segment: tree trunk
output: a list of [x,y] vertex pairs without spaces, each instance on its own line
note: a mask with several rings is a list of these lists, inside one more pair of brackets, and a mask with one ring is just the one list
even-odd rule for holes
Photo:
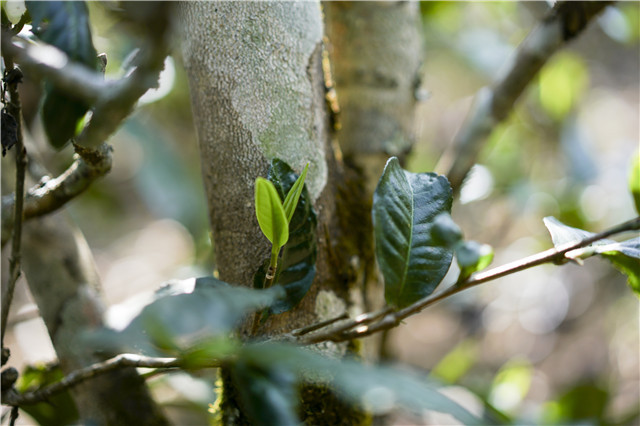
[[[44,217],[30,220],[24,227],[22,248],[23,270],[30,288],[49,333],[58,357],[61,369],[65,374],[105,359],[98,356],[82,340],[83,334],[103,326],[103,305],[101,301],[98,277],[90,250],[80,231],[73,225],[65,212],[61,211]],[[83,423],[104,425],[137,424],[162,425],[168,423],[149,394],[144,381],[132,367],[106,374],[72,387],[71,392],[76,403]]]
[[[422,46],[419,4],[411,2],[324,2],[324,7],[332,76],[339,106],[336,133],[348,172],[350,193],[348,206],[343,210],[349,213],[344,216],[345,224],[357,237],[351,240],[357,245],[352,250],[358,253],[357,278],[368,312],[385,306],[383,283],[377,272],[375,261],[371,215],[373,193],[389,156],[398,156],[402,161],[413,145],[416,93],[419,87],[419,71],[422,61]],[[367,338],[365,347],[367,358],[374,359],[385,354],[383,334]]]
[[[227,3],[183,3],[182,16],[185,33],[183,53],[190,84],[195,122],[200,145],[204,182],[208,203],[218,271],[221,279],[231,283],[250,285],[254,274],[269,254],[268,242],[259,229],[254,209],[254,183],[257,176],[266,176],[270,160],[279,157],[299,173],[307,162],[311,162],[306,182],[318,217],[318,252],[317,276],[311,291],[294,311],[272,318],[266,329],[272,332],[285,331],[343,311],[348,290],[343,281],[336,277],[331,266],[331,245],[336,241],[335,198],[338,169],[329,143],[321,63],[323,30],[318,3]],[[320,306],[317,296],[319,292],[330,306]]]
[[[323,31],[320,6],[317,2],[284,3],[238,2],[186,2],[181,4],[181,27],[184,31],[182,51],[190,85],[194,118],[200,146],[204,184],[207,197],[218,272],[222,281],[251,286],[254,273],[269,255],[269,244],[259,229],[254,209],[254,183],[257,176],[266,176],[270,160],[277,157],[285,161],[299,173],[308,161],[310,165],[306,183],[318,217],[316,277],[310,290],[298,306],[288,313],[271,316],[260,330],[264,333],[279,333],[342,314],[349,303],[348,267],[339,260],[350,258],[339,254],[342,248],[337,244],[342,240],[337,213],[337,183],[343,179],[330,144],[322,67]],[[222,407],[228,422],[240,422],[233,415],[234,408]],[[343,353],[345,346],[325,343],[323,349]],[[309,400],[318,396],[311,391]],[[311,424],[320,421],[306,418]]]

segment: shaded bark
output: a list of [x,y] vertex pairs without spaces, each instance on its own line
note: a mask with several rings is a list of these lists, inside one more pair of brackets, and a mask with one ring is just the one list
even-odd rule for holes
[[[422,46],[419,4],[410,2],[324,2],[331,69],[339,110],[335,132],[347,169],[348,182],[339,213],[344,227],[354,235],[344,244],[351,244],[350,251],[354,253],[355,279],[362,291],[362,298],[368,312],[379,309],[385,305],[383,283],[377,271],[375,260],[371,212],[373,193],[389,156],[398,156],[402,161],[413,145],[416,97],[420,82],[419,71],[422,61]],[[379,358],[384,345],[384,334],[368,338],[364,347],[366,356],[371,359]]]
[[[270,247],[259,228],[254,211],[254,183],[257,176],[266,176],[270,160],[278,157],[299,173],[307,162],[311,162],[306,182],[318,219],[316,238],[318,247],[316,266],[317,272],[311,289],[297,307],[286,313],[270,317],[258,332],[265,334],[281,333],[342,314],[349,304],[349,268],[338,244],[342,239],[336,208],[337,184],[342,180],[340,166],[334,156],[329,137],[322,66],[323,32],[320,7],[317,2],[286,3],[226,3],[183,3],[180,16],[184,30],[182,51],[189,80],[194,115],[201,155],[203,179],[207,197],[218,272],[222,281],[251,286],[254,273],[269,255]],[[245,421],[236,399],[233,387],[225,386],[223,409],[224,422],[239,424]],[[323,342],[321,348],[335,354],[344,353],[346,346]],[[343,407],[328,403],[336,416],[349,418]],[[320,393],[309,392],[306,401],[321,398]],[[318,424],[320,417],[307,421]]]
[[[104,359],[94,353],[93,349],[85,344],[82,337],[85,333],[102,326],[104,310],[100,295],[99,280],[90,250],[80,231],[72,224],[65,212],[61,212],[33,220],[25,225],[23,235],[23,271],[47,328],[57,354],[62,371],[66,374]],[[133,367],[109,373],[71,388],[72,395],[78,407],[83,422],[97,424],[167,424],[166,419],[150,396],[143,380]]]
[[[195,121],[201,153],[202,170],[208,203],[218,271],[221,279],[231,283],[250,285],[254,274],[263,261],[269,256],[269,245],[258,226],[253,205],[255,178],[266,175],[270,159],[280,157],[299,172],[310,161],[307,184],[318,218],[318,247],[317,276],[310,292],[296,309],[291,312],[271,318],[264,329],[269,332],[286,331],[343,311],[348,289],[331,264],[332,243],[339,240],[335,217],[335,182],[341,178],[329,141],[321,62],[322,54],[322,25],[318,3],[203,3],[184,3],[182,10],[185,33],[183,48],[184,62],[188,73]],[[322,298],[335,307],[316,306],[316,295],[324,290]]]

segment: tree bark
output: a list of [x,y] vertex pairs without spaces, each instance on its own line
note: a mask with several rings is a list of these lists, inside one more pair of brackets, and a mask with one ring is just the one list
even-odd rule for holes
[[[298,172],[310,161],[306,183],[318,218],[316,275],[311,289],[296,308],[283,314],[271,316],[260,329],[260,333],[275,334],[337,316],[345,312],[350,301],[349,266],[340,259],[350,259],[342,254],[342,240],[337,211],[337,185],[342,180],[340,164],[336,160],[330,143],[322,66],[323,30],[319,2],[286,3],[236,2],[186,2],[181,4],[181,26],[184,30],[182,51],[190,85],[194,117],[200,147],[204,185],[207,197],[218,272],[222,281],[251,286],[254,273],[269,255],[269,244],[259,229],[254,209],[254,183],[257,176],[266,176],[270,160],[278,157]],[[228,423],[242,423],[242,417],[235,405],[223,403],[223,415]],[[341,411],[335,418],[349,418],[347,412],[336,404],[327,403],[324,414],[310,413],[312,417]],[[322,348],[335,354],[344,353],[346,346],[323,343]],[[318,423],[322,418],[310,418],[306,410],[301,417],[312,423]],[[308,401],[324,398],[312,391],[306,393]],[[225,387],[225,395],[233,398],[233,389]]]
[[[82,335],[103,326],[103,305],[101,301],[98,277],[90,250],[80,231],[73,225],[65,212],[60,212],[28,222],[23,229],[23,270],[32,293],[48,330],[59,360],[61,369],[65,374],[105,359],[95,354],[93,350],[83,342]],[[149,394],[143,379],[139,376],[133,367],[109,373],[71,388],[72,395],[77,405],[83,423],[107,425],[128,424],[162,425],[168,422]]]
[[346,164],[356,167],[364,176],[368,195],[372,194],[387,159],[391,156],[403,157],[413,146],[416,98],[420,83],[419,69],[422,62],[422,46],[419,4],[411,2],[324,2],[332,72],[340,110],[338,139]]
[[[269,243],[259,230],[254,209],[254,183],[257,176],[266,176],[270,160],[278,156],[299,173],[307,162],[311,162],[306,182],[318,217],[318,249],[317,276],[310,292],[295,310],[270,319],[265,329],[271,332],[285,331],[344,311],[348,288],[331,267],[331,245],[338,239],[335,215],[335,193],[339,172],[329,141],[321,62],[323,30],[318,3],[227,3],[183,3],[181,16],[185,33],[183,48],[184,63],[189,78],[195,122],[200,146],[204,184],[208,203],[218,271],[221,279],[234,284],[250,285],[253,275],[269,254]],[[322,303],[317,300],[320,292]]]
[[[398,156],[402,161],[413,145],[416,96],[420,80],[419,71],[422,61],[422,46],[419,5],[411,2],[323,2],[332,76],[339,106],[339,112],[335,131],[348,173],[350,195],[342,209],[345,227],[358,237],[350,239],[356,245],[352,250],[357,253],[356,281],[361,289],[367,312],[384,307],[383,281],[376,270],[371,213],[373,193],[389,156]],[[364,348],[368,358],[375,359],[384,354],[383,334],[367,338]]]

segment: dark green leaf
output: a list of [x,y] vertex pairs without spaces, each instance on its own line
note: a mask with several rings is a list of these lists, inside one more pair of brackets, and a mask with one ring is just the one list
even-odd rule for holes
[[[568,258],[581,259],[594,255],[600,255],[607,259],[618,269],[627,276],[629,285],[634,292],[640,296],[640,237],[636,237],[622,242],[618,242],[608,239],[603,239],[595,242],[589,246],[571,251],[566,255]],[[576,242],[595,235],[592,233],[565,225],[553,217],[544,217],[544,223],[551,234],[554,245],[556,247],[572,242]]]
[[92,42],[87,5],[82,1],[26,1],[25,3],[32,19],[33,32],[39,39],[58,48],[66,53],[70,59],[88,66],[95,70],[97,66],[97,53]]
[[64,92],[53,88],[46,84],[44,99],[42,106],[42,117],[43,125],[49,141],[54,148],[59,149],[63,148],[71,138],[75,136],[79,121],[83,118],[90,107],[85,103],[71,98]]
[[385,280],[385,296],[388,303],[398,307],[404,307],[432,293],[447,273],[452,259],[452,249],[437,246],[431,234],[434,219],[441,213],[450,212],[452,201],[452,191],[449,183],[445,177],[432,173],[414,174],[401,169],[397,158],[393,157],[388,162],[374,194],[373,207],[373,218],[377,260]]
[[[210,343],[225,337],[248,313],[267,307],[278,298],[283,297],[283,290],[279,286],[264,290],[258,290],[230,285],[211,277],[195,279],[195,286],[192,279],[176,282],[160,291],[158,298],[148,305],[121,331],[103,330],[94,334],[91,339],[107,350],[122,346],[129,351],[154,356],[169,354],[173,356],[182,355],[198,347],[208,346],[212,350]],[[230,346],[223,342],[218,349],[225,352]]]
[[350,402],[361,405],[376,414],[383,414],[399,407],[404,407],[421,416],[426,409],[450,414],[466,425],[477,424],[481,421],[461,406],[438,391],[438,386],[424,375],[418,374],[414,371],[404,371],[392,368],[375,366],[366,366],[358,362],[324,357],[319,354],[303,348],[279,344],[257,344],[245,346],[239,356],[240,359],[247,359],[265,369],[283,368],[293,372],[300,379],[328,385]]
[[[283,249],[281,254],[282,258],[277,269],[275,282],[285,288],[286,297],[277,301],[270,307],[270,313],[276,314],[288,311],[297,305],[307,293],[314,279],[316,270],[315,265],[317,249],[315,236],[317,222],[306,186],[303,186],[300,197],[289,225],[289,240]],[[292,169],[284,162],[275,158],[272,162],[268,177],[275,187],[280,195],[290,193],[298,179]],[[254,277],[254,285],[258,288],[262,287],[269,262],[267,259],[262,267],[258,270]]]
[[[89,23],[88,11],[85,3],[81,1],[27,1],[26,6],[31,16],[33,25],[33,32],[39,39],[60,49],[66,53],[71,60],[78,62],[96,71],[98,62],[97,53],[93,45]],[[45,131],[50,142],[55,148],[60,149],[75,135],[79,122],[91,106],[70,96],[65,92],[59,91],[47,84],[45,88],[44,101],[42,107],[42,118]]]
[[290,368],[283,364],[268,364],[260,362],[254,362],[250,357],[244,357],[235,362],[231,369],[232,378],[240,395],[242,405],[252,424],[269,426],[273,425],[284,426],[300,424],[297,415],[297,398],[295,386],[295,376]]
[[461,271],[458,279],[459,281],[464,280],[470,276],[475,272],[484,269],[490,264],[493,259],[493,249],[488,244],[481,244],[475,241],[465,241],[455,246],[455,253],[457,261]]
[[282,203],[281,199],[274,185],[268,180],[258,176],[255,183],[255,206],[257,219],[260,227],[263,233],[272,244],[276,250],[285,245],[289,237],[289,226]]

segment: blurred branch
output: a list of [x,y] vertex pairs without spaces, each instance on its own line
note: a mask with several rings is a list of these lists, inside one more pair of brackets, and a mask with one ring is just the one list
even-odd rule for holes
[[[23,80],[20,70],[16,68],[10,55],[3,55],[6,70],[3,79],[3,90],[7,90],[10,98],[6,105],[6,110],[15,120],[16,125],[15,132],[16,177],[14,202],[11,209],[7,211],[2,210],[2,218],[13,218],[14,228],[9,266],[10,272],[6,292],[2,295],[0,337],[0,346],[4,347],[4,339],[9,312],[12,301],[16,283],[21,273],[21,250],[25,176],[26,162],[26,150],[24,146],[22,130],[22,116],[20,96],[18,90],[18,84]],[[2,232],[3,238],[6,233]],[[5,101],[3,92],[3,103]]]
[[[12,42],[9,36],[2,38],[2,52],[15,58],[24,72],[51,82],[55,86],[94,105],[90,120],[74,143],[78,156],[72,165],[60,176],[42,183],[30,189],[25,199],[24,218],[27,219],[53,212],[88,188],[93,181],[109,172],[111,168],[111,149],[105,142],[131,112],[139,98],[149,89],[157,87],[159,75],[164,65],[164,60],[168,53],[168,47],[163,34],[153,34],[148,39],[149,46],[136,57],[137,66],[125,77],[117,81],[105,82],[101,74],[70,61],[66,54],[53,46]],[[8,240],[16,221],[8,214],[16,203],[15,193],[2,197],[2,245]]]
[[119,84],[123,84],[119,81],[105,81],[99,73],[92,71],[87,67],[71,61],[65,53],[54,46],[29,43],[25,41],[13,42],[11,35],[4,33],[2,39],[2,53],[12,56],[20,66],[21,70],[35,80],[40,79],[49,81],[56,87],[70,95],[86,101],[91,104],[95,103],[108,92],[113,90]]
[[455,193],[458,193],[467,174],[476,161],[485,141],[493,129],[508,116],[517,100],[539,71],[553,54],[570,40],[577,36],[587,27],[588,23],[608,5],[614,2],[563,1],[557,3],[549,13],[519,46],[514,58],[507,65],[491,86],[482,88],[477,94],[472,108],[448,149],[441,158],[435,169],[440,173],[445,173],[451,183]]
[[[109,172],[112,164],[112,148],[104,142],[95,149],[87,149],[76,145],[76,159],[66,171],[56,178],[43,180],[37,185],[28,190],[24,202],[24,219],[29,219],[53,212],[78,195],[85,191],[93,181],[103,176]],[[15,194],[9,194],[2,197],[2,245],[6,242],[11,235],[15,220],[8,213],[12,211],[16,202]]]
[[[381,316],[376,313],[362,315],[355,319],[331,329],[299,339],[293,340],[303,344],[312,344],[327,341],[338,342],[360,338],[395,327],[404,319],[420,312],[427,307],[448,297],[467,289],[489,281],[546,263],[563,264],[570,260],[566,255],[570,251],[587,246],[595,242],[617,234],[636,230],[640,230],[640,216],[602,232],[576,242],[553,248],[513,262],[485,271],[473,275],[468,279],[437,294],[426,297],[400,310]],[[382,319],[374,323],[378,318]]]
[[[128,367],[160,368],[162,369],[177,368],[182,366],[182,361],[176,358],[157,358],[144,356],[133,354],[121,354],[102,362],[96,363],[68,374],[62,379],[55,383],[34,391],[21,394],[16,391],[12,388],[2,390],[2,403],[11,406],[17,406],[30,405],[45,401],[55,394],[66,390],[82,382],[117,369]],[[218,364],[212,363],[213,368]]]

